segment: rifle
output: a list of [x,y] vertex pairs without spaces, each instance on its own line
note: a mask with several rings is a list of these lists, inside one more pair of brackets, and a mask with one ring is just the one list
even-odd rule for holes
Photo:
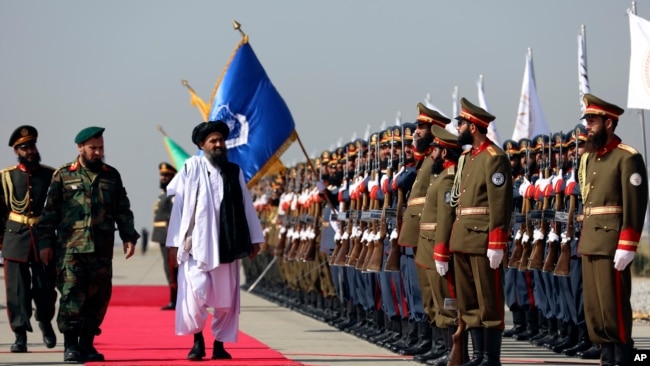
[[[380,272],[382,268],[383,257],[384,253],[384,242],[387,231],[387,211],[390,207],[391,201],[391,192],[388,188],[384,194],[384,198],[380,220],[379,235],[375,235],[374,249],[367,268],[368,272]],[[392,177],[393,154],[394,132],[391,135],[391,145],[389,158],[386,170],[386,176],[387,184],[390,184]]]
[[[532,200],[524,195],[527,193],[525,191],[522,200],[522,212],[521,214],[524,222],[521,223],[518,234],[515,237],[515,247],[512,255],[510,259],[509,268],[518,268],[519,271],[523,271],[527,270],[528,262],[532,249],[530,240],[533,236],[532,220],[529,219],[528,214],[532,206]],[[524,166],[524,175],[526,179],[530,181],[530,147],[527,141],[525,148],[526,162]],[[520,248],[517,247],[519,243]]]
[[[386,262],[383,270],[387,272],[400,272],[400,265],[401,249],[398,243],[398,237],[393,237],[391,234],[390,241],[390,251],[386,259]],[[398,187],[397,201],[396,206],[396,221],[395,230],[399,231],[401,227],[401,222],[403,213],[404,197],[404,193],[402,188]],[[402,142],[398,167],[398,172],[405,168],[405,157],[404,146],[406,142],[404,132],[403,125],[401,129]]]
[[296,201],[296,208],[291,210],[292,214],[291,216],[291,220],[294,225],[293,229],[293,233],[291,239],[291,245],[288,251],[285,256],[285,260],[291,261],[295,260],[301,242],[300,233],[304,230],[303,225],[301,220],[303,208],[299,201],[302,185],[300,181],[301,177],[301,172],[298,168],[296,171],[296,177],[294,183],[294,198]]
[[[377,226],[377,219],[373,217],[373,214],[379,210],[379,203],[377,199],[371,199],[370,210],[371,229],[369,231],[369,237],[368,242],[366,245],[367,248],[363,262],[359,261],[361,265],[356,267],[356,268],[366,272],[370,264],[370,260],[377,255],[373,253],[378,250],[374,238],[379,234]],[[371,179],[379,181],[380,167],[379,138],[375,146],[375,155],[374,168],[371,175]],[[383,260],[383,244],[381,250]],[[378,271],[382,267],[380,262]]]
[[[350,210],[346,213],[347,217],[346,218],[347,220],[346,229],[341,238],[341,247],[334,261],[333,266],[343,266],[345,265],[350,248],[350,237],[352,234],[353,221],[352,220],[352,214],[350,214],[356,210],[356,200],[351,199],[351,188],[349,184],[347,186],[348,192],[350,192]],[[348,144],[347,149],[345,167],[344,169],[345,173],[345,179],[349,179],[348,174],[348,162],[350,151],[349,145]]]
[[[547,212],[550,202],[550,198],[545,196],[543,198],[539,221],[539,229],[541,233],[541,237],[536,238],[533,243],[533,249],[529,259],[528,270],[539,270],[543,268],[545,242],[549,229],[549,224],[547,220],[554,218],[554,213],[548,216]],[[547,156],[543,174],[544,174],[544,179],[549,179],[550,171],[549,173],[550,163],[550,156]],[[550,153],[551,145],[549,141],[549,151]],[[542,144],[542,152],[544,148]]]
[[[547,256],[546,256],[542,270],[544,272],[553,272],[558,258],[558,249],[560,235],[562,228],[563,215],[562,214],[564,193],[563,189],[556,189],[555,196],[555,218],[552,231],[553,235],[549,235]],[[562,157],[562,131],[557,137],[556,135],[556,140],[559,144],[559,154],[556,161],[556,171],[559,177],[558,179],[563,179],[562,174],[562,168],[563,164]],[[561,186],[553,188],[562,188]]]
[[[571,251],[570,244],[575,235],[575,222],[576,200],[576,195],[572,192],[568,192],[569,196],[569,202],[567,222],[566,238],[563,238],[560,248],[560,255],[557,261],[553,274],[556,276],[563,276],[565,277],[569,275],[571,255]],[[572,174],[574,178],[578,168],[578,147],[579,143],[578,136],[579,131],[574,131],[576,149],[574,157],[572,161]]]
[[[361,232],[363,232],[365,225],[362,220],[358,232],[356,229],[352,239],[353,241],[353,245],[348,256],[345,264],[346,266],[355,267],[361,252],[363,244],[361,242]],[[355,180],[357,183],[354,187],[358,187],[363,184],[363,180],[361,162],[362,144],[357,144],[358,154],[355,169]],[[357,211],[353,214],[358,217],[358,211],[363,211],[367,201],[367,195],[364,191],[362,197],[356,197],[356,202]],[[361,203],[358,201],[361,200]]]
[[464,362],[464,352],[465,354],[464,345],[464,333],[466,325],[462,318],[460,309],[458,312],[458,316],[457,320],[458,324],[456,331],[452,336],[452,347],[447,365],[462,365]]

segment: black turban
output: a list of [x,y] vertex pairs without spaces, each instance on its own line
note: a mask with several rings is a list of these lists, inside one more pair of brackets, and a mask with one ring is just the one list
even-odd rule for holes
[[202,122],[195,127],[192,132],[192,142],[198,146],[208,135],[214,132],[219,132],[223,135],[224,140],[228,138],[230,130],[228,126],[225,122],[218,120],[219,121]]

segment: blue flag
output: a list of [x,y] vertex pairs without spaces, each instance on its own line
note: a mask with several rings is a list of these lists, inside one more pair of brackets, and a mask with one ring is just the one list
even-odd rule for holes
[[296,139],[295,124],[288,107],[269,79],[265,71],[245,37],[236,47],[232,58],[217,83],[210,113],[210,121],[220,120],[226,122],[230,128],[230,134],[226,142],[229,160],[239,165],[249,186],[266,173],[281,164],[279,157],[290,145]]

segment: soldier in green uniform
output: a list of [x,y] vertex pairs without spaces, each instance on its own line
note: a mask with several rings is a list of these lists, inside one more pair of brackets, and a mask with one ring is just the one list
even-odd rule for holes
[[173,201],[173,196],[168,197],[166,191],[166,187],[178,171],[170,164],[162,161],[159,165],[160,183],[160,187],[162,191],[157,200],[154,207],[154,218],[152,236],[152,241],[159,243],[160,248],[163,260],[163,267],[166,279],[170,289],[170,299],[169,303],[161,308],[161,310],[174,310],[176,306],[178,268],[176,265],[176,258],[171,258],[169,254],[170,249],[165,246],[167,234],[167,228],[171,212]]
[[54,316],[56,296],[55,285],[55,269],[53,264],[45,265],[39,259],[37,244],[34,239],[33,228],[40,214],[46,199],[47,191],[54,169],[40,164],[40,155],[36,145],[38,131],[32,126],[25,125],[17,128],[10,137],[9,142],[18,158],[18,164],[5,169],[0,172],[2,187],[0,191],[0,249],[5,259],[5,284],[9,324],[15,335],[16,339],[10,350],[15,353],[27,352],[27,331],[32,332],[30,320],[32,313],[32,300],[35,306],[35,317],[43,334],[43,341],[48,348],[53,348],[56,344],[56,337],[51,322]]
[[457,328],[455,311],[445,308],[445,299],[455,299],[455,284],[453,272],[453,263],[450,267],[451,255],[449,251],[449,241],[455,213],[450,203],[451,193],[459,157],[463,149],[457,142],[457,137],[442,127],[433,124],[431,128],[434,138],[432,144],[434,148],[431,156],[433,163],[430,173],[431,175],[420,219],[420,234],[415,261],[417,265],[424,268],[426,279],[433,295],[433,305],[428,311],[427,316],[437,327],[441,328],[446,350],[444,355],[428,363],[439,365],[446,365],[449,360],[449,356],[452,346],[452,334],[456,332]]
[[136,241],[140,237],[134,227],[134,220],[129,201],[119,173],[116,169],[104,163],[104,128],[90,126],[80,131],[75,138],[79,153],[78,158],[55,171],[50,185],[46,203],[36,227],[37,239],[40,250],[40,257],[45,264],[56,263],[57,275],[57,287],[61,295],[57,321],[59,329],[64,335],[64,362],[102,361],[105,357],[94,348],[94,337],[102,332],[100,327],[105,316],[111,295],[112,264],[115,230],[116,225],[124,247],[124,252],[127,259],[133,255]]
[[623,144],[615,132],[619,118],[624,110],[591,94],[585,94],[584,101],[586,108],[583,116],[588,136],[586,144],[587,153],[582,156],[578,175],[582,193],[584,217],[579,245],[579,251],[582,256],[585,317],[590,338],[594,343],[601,344],[601,365],[631,365],[632,334],[631,281],[630,266],[638,246],[644,222],[648,199],[647,171],[642,157],[633,147]]
[[468,329],[477,328],[485,328],[485,353],[482,365],[500,365],[500,357],[502,334],[504,327],[504,302],[503,283],[501,277],[501,264],[508,241],[510,218],[513,210],[512,181],[509,159],[502,149],[486,137],[489,124],[496,117],[462,97],[461,102],[461,112],[458,117],[459,145],[472,145],[463,154],[460,160],[452,194],[452,203],[456,208],[456,219],[453,226],[450,242],[450,250],[454,256],[458,308]]

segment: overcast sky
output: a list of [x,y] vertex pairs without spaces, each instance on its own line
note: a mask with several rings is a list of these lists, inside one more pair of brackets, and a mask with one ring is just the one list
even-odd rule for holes
[[[0,156],[0,167],[15,164],[14,151],[6,145],[11,132],[20,124],[33,124],[40,132],[38,144],[44,163],[56,167],[75,158],[77,151],[73,138],[80,129],[92,125],[105,126],[106,162],[116,167],[122,174],[136,217],[136,228],[151,227],[153,203],[159,193],[157,163],[169,160],[156,125],[160,124],[172,138],[192,153],[191,130],[202,118],[189,103],[189,95],[180,80],[186,79],[207,102],[216,81],[240,37],[230,23],[239,20],[264,68],[292,111],[299,134],[309,154],[318,154],[342,139],[349,142],[353,134],[362,137],[368,123],[375,132],[384,121],[392,125],[399,110],[404,122],[415,119],[417,103],[430,93],[432,102],[448,115],[452,113],[452,90],[458,85],[459,94],[478,104],[476,81],[483,74],[487,99],[502,140],[512,135],[518,107],[527,47],[532,47],[538,94],[551,130],[570,130],[578,121],[577,34],[581,24],[586,24],[588,72],[592,93],[626,108],[630,45],[627,9],[632,2],[604,0],[486,1],[203,1],[193,0],[71,1],[1,0],[0,7],[0,140],[6,146]],[[617,131],[625,142],[643,151],[640,121],[636,110],[625,110]],[[303,157],[296,145],[288,150],[283,159],[288,165]],[[650,2],[640,1],[637,5],[638,16],[650,18]]]

